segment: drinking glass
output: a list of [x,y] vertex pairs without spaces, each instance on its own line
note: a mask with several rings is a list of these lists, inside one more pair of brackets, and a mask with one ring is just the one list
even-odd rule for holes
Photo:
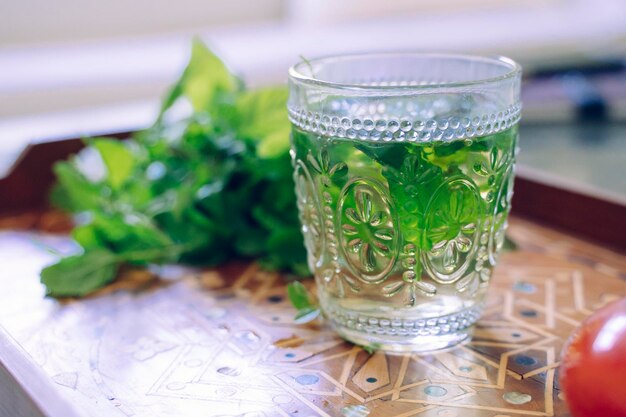
[[298,206],[310,269],[315,275],[318,299],[325,316],[341,336],[359,345],[373,345],[389,351],[423,351],[449,347],[469,337],[481,311],[490,279],[504,240],[513,187],[518,122],[520,118],[520,66],[508,58],[442,54],[384,53],[328,57],[303,61],[290,68],[288,111],[292,126],[292,156]]

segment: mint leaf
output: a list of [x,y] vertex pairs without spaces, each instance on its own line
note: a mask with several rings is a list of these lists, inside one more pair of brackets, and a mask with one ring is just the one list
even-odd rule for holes
[[305,307],[307,308],[299,309],[293,321],[297,324],[303,324],[315,320],[320,315],[321,311],[319,308],[315,307]]
[[130,178],[135,166],[134,156],[124,143],[118,140],[101,138],[103,139],[95,139],[90,141],[93,147],[97,149],[107,169],[107,182],[114,190],[118,189]]
[[64,258],[57,263],[44,269],[41,274],[41,281],[47,288],[47,295],[56,297],[75,296],[84,296],[110,282],[115,278],[119,265],[117,257],[112,253],[103,249],[95,249],[80,255],[76,255]]
[[255,139],[257,154],[260,158],[276,158],[288,152],[290,144],[289,140],[290,126],[286,110],[288,91],[286,87],[271,87],[257,90],[243,92],[236,101],[236,108],[238,113],[237,126],[238,133],[244,137]]
[[310,300],[309,294],[306,288],[302,283],[298,281],[294,281],[287,286],[288,297],[293,306],[298,310],[313,307],[314,305]]
[[302,283],[298,281],[295,281],[287,285],[287,291],[289,300],[297,311],[294,321],[295,323],[300,324],[306,323],[316,319],[320,315],[321,311],[317,303],[312,302],[312,297]]
[[104,243],[103,239],[99,234],[96,227],[91,224],[85,224],[75,227],[72,231],[71,236],[82,248],[86,250],[91,249],[95,249],[103,245]]
[[277,130],[264,136],[257,146],[257,155],[261,158],[275,158],[283,154],[284,152],[289,150],[289,128],[281,130]]
[[214,54],[198,39],[193,40],[190,60],[180,79],[169,92],[162,106],[162,112],[168,109],[181,97],[188,99],[195,111],[208,110],[220,94],[227,93],[233,93],[238,90],[240,82],[229,71],[220,59]]
[[[148,219],[135,215],[111,215],[107,216],[96,214],[90,224],[81,227],[82,231],[74,238],[85,247],[89,244],[97,244],[122,255],[132,252],[157,248],[165,248],[174,244],[171,238]],[[159,258],[163,261],[174,261],[178,259],[171,253],[164,252]],[[154,261],[154,259],[147,259],[144,261]]]
[[99,210],[103,206],[101,186],[90,182],[77,168],[72,162],[59,162],[54,165],[53,169],[58,181],[57,185],[52,194],[53,202],[56,206],[71,212],[78,212],[86,210]]

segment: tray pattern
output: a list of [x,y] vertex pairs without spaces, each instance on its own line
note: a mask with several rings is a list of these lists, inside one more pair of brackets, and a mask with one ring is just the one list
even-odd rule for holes
[[0,274],[0,284],[8,290],[0,293],[0,323],[55,383],[60,397],[70,400],[83,415],[130,416],[308,417],[407,416],[462,417],[569,416],[557,382],[560,351],[567,336],[593,310],[626,294],[626,261],[623,256],[518,219],[513,219],[510,233],[521,249],[502,256],[494,274],[486,309],[478,323],[473,340],[455,348],[424,355],[387,355],[382,352],[371,354],[338,338],[325,323],[294,325],[294,311],[285,296],[285,276],[262,271],[254,264],[232,264],[219,269],[201,271],[170,267],[158,271],[161,278],[150,272],[128,271],[120,281],[87,299],[59,302],[44,298],[38,279],[38,269],[52,258],[42,247],[48,245],[63,251],[72,249],[67,238],[30,231],[0,231],[0,262],[9,273]]

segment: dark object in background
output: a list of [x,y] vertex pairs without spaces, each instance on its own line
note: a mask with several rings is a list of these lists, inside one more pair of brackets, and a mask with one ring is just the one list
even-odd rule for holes
[[599,90],[589,79],[579,72],[572,72],[564,75],[561,79],[563,85],[566,93],[571,99],[575,105],[577,118],[579,122],[592,121],[605,121],[608,117],[607,103]]
[[522,122],[545,122],[549,123],[558,122],[576,123],[597,122],[626,122],[626,62],[621,60],[592,61],[582,65],[545,69],[540,70],[529,73],[522,86],[522,95],[524,106],[524,116]]

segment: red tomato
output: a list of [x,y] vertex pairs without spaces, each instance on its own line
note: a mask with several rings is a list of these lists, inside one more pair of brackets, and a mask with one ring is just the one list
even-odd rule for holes
[[626,417],[626,297],[610,304],[595,312],[585,320],[569,339],[563,351],[563,359],[560,371],[560,383],[573,417]]

